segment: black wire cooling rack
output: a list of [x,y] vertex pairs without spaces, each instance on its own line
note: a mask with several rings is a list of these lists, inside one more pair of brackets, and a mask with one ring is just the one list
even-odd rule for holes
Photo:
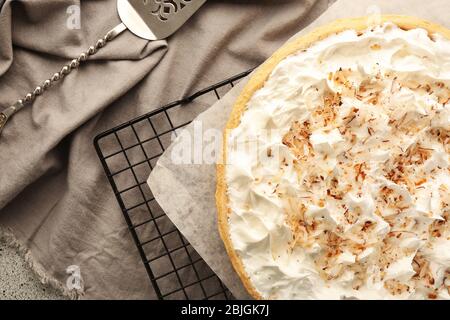
[[95,137],[94,142],[96,150],[118,202],[158,299],[233,299],[232,295],[175,226],[171,222],[155,200],[146,182],[156,162],[170,144],[172,135],[188,124],[201,112],[206,109],[232,88],[237,81],[249,74],[253,70],[249,70],[199,91],[190,96],[174,102],[104,132]]

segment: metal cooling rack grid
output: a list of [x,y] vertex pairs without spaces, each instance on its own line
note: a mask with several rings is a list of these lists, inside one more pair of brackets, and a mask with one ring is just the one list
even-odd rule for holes
[[[249,70],[201,90],[190,96],[172,103],[99,134],[94,140],[96,150],[138,250],[157,297],[163,299],[233,299],[232,295],[169,219],[156,202],[146,181],[157,161],[171,142],[171,135],[188,124],[199,114],[232,88],[237,81],[249,74],[253,70]],[[186,122],[186,117],[191,120]]]

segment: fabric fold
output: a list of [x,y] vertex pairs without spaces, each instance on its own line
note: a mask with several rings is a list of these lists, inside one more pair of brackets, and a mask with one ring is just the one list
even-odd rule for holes
[[[84,298],[119,298],[140,299],[156,297],[124,220],[119,207],[92,145],[94,137],[101,132],[207,86],[255,66],[263,61],[287,39],[316,18],[327,6],[327,0],[284,1],[272,0],[231,1],[210,0],[180,29],[167,40],[150,42],[140,39],[127,31],[111,42],[83,65],[14,116],[0,135],[0,229],[7,230],[14,238],[14,243],[21,243],[35,269],[44,271],[46,278],[63,289],[69,276],[66,271],[69,266],[78,265],[84,284]],[[0,12],[0,111],[57,71],[69,60],[75,57],[119,23],[115,1],[109,0],[14,1],[7,0]],[[79,6],[81,21],[80,30],[67,28],[68,11],[69,6]],[[180,120],[188,113],[197,111],[184,110],[173,116]],[[110,159],[109,165],[120,167],[121,159]],[[198,105],[204,110],[215,101],[206,101]],[[104,147],[117,152],[117,145],[112,142]],[[123,178],[125,183],[134,183],[130,175]],[[133,139],[133,135],[122,133],[120,138]],[[150,230],[140,230],[140,235],[145,236]],[[139,195],[134,195],[136,202],[140,201]],[[132,161],[137,154],[130,152]]]

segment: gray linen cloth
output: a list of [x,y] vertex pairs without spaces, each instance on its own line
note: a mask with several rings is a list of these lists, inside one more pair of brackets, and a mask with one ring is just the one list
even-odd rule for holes
[[[72,265],[79,265],[84,282],[84,290],[77,292],[65,290],[66,295],[88,298],[156,298],[119,209],[91,143],[95,135],[116,125],[227,77],[259,64],[291,36],[315,19],[327,6],[327,0],[253,0],[249,1],[209,0],[178,32],[166,41],[146,41],[134,36],[128,31],[110,43],[84,65],[11,119],[0,138],[0,233],[12,243],[20,244],[33,268],[44,280],[64,290],[67,277],[66,268]],[[94,0],[90,1],[64,0],[17,1],[7,0],[2,6],[0,16],[0,111],[60,69],[62,65],[79,54],[119,23],[115,0]],[[81,9],[81,29],[67,28],[67,7],[77,4]]]

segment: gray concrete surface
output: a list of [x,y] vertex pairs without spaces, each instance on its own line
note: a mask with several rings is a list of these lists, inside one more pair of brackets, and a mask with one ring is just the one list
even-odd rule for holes
[[0,241],[0,300],[8,300],[17,299],[21,300],[34,299],[47,299],[65,299],[62,295],[54,289],[42,284],[23,259],[18,254],[15,249],[9,248],[5,243]]

